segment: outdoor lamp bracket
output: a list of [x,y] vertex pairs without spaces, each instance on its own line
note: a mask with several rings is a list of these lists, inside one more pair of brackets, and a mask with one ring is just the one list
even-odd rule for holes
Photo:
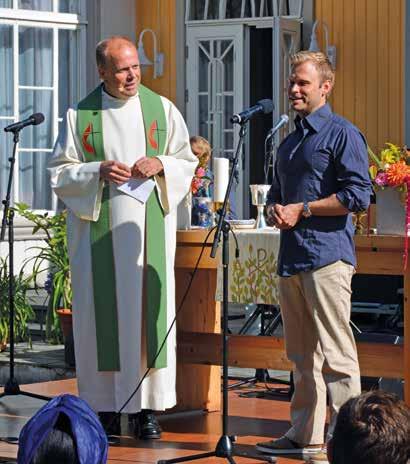
[[[329,45],[328,28],[327,24],[322,20],[322,26],[324,30],[325,34],[325,48],[324,52],[327,56],[334,70],[336,67],[336,55],[337,53],[335,45]],[[311,34],[309,47],[309,51],[320,51],[320,48],[318,44],[316,32],[318,26],[319,20],[316,20],[313,25]]]
[[[148,28],[141,31],[138,41],[138,53],[141,67],[153,65],[154,67],[153,74],[153,78],[159,77],[163,75],[164,59],[164,54],[157,51],[157,38],[155,32],[151,29]],[[150,32],[152,34],[153,42],[153,61],[150,60],[146,55],[144,48],[143,41],[143,37],[146,32]]]

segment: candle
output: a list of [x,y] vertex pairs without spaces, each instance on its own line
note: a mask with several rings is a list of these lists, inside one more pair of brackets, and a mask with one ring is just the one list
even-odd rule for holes
[[226,158],[214,158],[213,162],[214,174],[214,202],[223,202],[225,197],[226,192],[229,180],[229,160]]

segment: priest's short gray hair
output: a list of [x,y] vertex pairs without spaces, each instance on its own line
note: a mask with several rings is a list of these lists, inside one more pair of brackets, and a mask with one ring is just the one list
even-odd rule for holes
[[117,36],[112,36],[108,38],[104,39],[97,44],[96,49],[96,62],[98,67],[105,67],[107,59],[107,49],[111,42],[118,41],[126,42],[128,44],[136,48],[135,44],[129,37],[125,36],[115,35]]

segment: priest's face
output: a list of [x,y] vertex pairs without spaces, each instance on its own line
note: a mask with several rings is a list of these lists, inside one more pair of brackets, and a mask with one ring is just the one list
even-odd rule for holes
[[137,94],[139,84],[141,80],[141,74],[138,55],[136,48],[130,43],[122,40],[114,40],[108,44],[106,51],[106,59],[104,65],[98,68],[99,74],[104,83],[105,90],[111,95],[120,99],[127,99]]

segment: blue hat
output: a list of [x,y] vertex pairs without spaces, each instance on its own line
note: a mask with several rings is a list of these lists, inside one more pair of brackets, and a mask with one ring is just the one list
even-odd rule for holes
[[78,457],[81,464],[105,464],[107,460],[108,445],[106,435],[102,426],[98,418],[94,412],[84,400],[72,395],[64,394],[53,399],[45,405],[26,423],[21,432],[19,438],[19,445],[17,461],[18,464],[30,464],[37,450],[54,427],[60,414],[63,413],[67,416],[70,422],[72,431],[77,448]]

